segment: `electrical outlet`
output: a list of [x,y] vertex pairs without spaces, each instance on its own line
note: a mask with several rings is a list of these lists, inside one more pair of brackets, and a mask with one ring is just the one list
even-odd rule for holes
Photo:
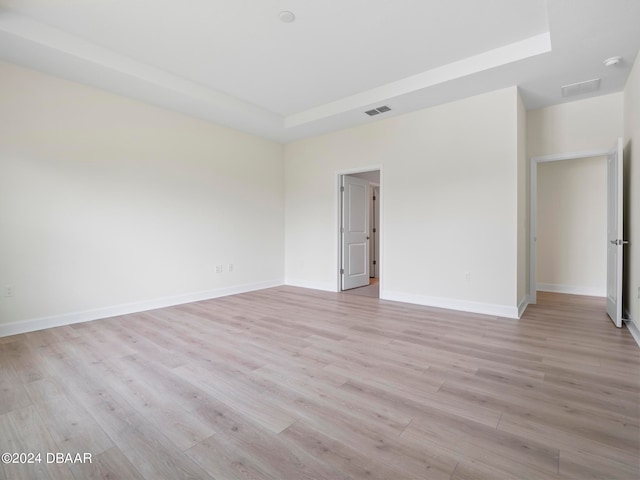
[[15,293],[15,286],[13,285],[6,285],[4,289],[4,297],[13,297]]
[[223,273],[223,265],[216,265],[215,270],[217,274],[219,274]]
[[228,263],[228,272],[233,272],[234,270],[234,266],[231,262],[229,265]]
[[640,287],[638,287],[637,298],[640,299]]
[[465,279],[468,283],[471,279],[471,272],[466,272],[465,275]]

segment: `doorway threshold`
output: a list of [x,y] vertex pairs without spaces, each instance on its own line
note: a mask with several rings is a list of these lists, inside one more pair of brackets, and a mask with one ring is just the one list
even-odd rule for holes
[[379,298],[379,279],[375,278],[371,278],[369,284],[365,286],[342,291],[341,293],[345,294],[362,296],[374,298]]

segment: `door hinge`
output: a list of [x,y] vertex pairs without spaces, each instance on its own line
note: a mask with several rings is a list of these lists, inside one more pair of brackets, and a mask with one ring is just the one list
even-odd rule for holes
[[340,270],[341,275],[342,274],[344,274],[344,270],[342,267]]
[[375,228],[373,228],[373,233],[376,233],[377,231],[377,229]]
[[377,263],[374,259],[373,264],[373,265],[377,265]]
[[344,227],[341,227],[341,233],[344,233]]
[[343,192],[345,191],[345,187],[343,186],[342,185],[340,191]]
[[375,201],[376,200],[376,196],[373,196],[373,200]]

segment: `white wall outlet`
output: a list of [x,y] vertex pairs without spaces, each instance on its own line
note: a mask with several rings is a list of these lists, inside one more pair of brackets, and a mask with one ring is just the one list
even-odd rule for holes
[[229,265],[228,263],[228,272],[233,272],[234,270],[234,266],[231,262]]
[[215,268],[216,274],[220,274],[223,273],[223,265],[216,265]]
[[465,279],[468,283],[471,279],[471,272],[466,272],[465,275]]
[[13,285],[6,285],[4,288],[4,297],[14,297],[15,293],[15,286]]

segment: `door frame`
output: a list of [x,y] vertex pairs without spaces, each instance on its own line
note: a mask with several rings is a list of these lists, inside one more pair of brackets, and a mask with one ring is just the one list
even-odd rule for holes
[[537,304],[537,296],[536,263],[537,258],[536,251],[536,245],[537,237],[536,233],[537,225],[537,173],[539,164],[567,160],[584,159],[603,156],[607,157],[617,151],[617,147],[605,149],[584,151],[561,154],[555,154],[533,157],[530,160],[530,193],[529,197],[530,201],[529,236],[529,295],[528,304]]
[[385,230],[384,225],[384,204],[383,181],[383,169],[382,165],[375,165],[371,166],[341,170],[335,171],[334,182],[334,196],[336,203],[334,211],[335,211],[336,239],[335,261],[336,283],[336,292],[342,292],[342,277],[340,273],[341,266],[342,252],[341,224],[342,208],[341,184],[342,185],[342,176],[374,171],[379,171],[380,179],[379,186],[380,196],[378,205],[380,216],[379,233],[378,237],[379,245],[379,263],[378,267],[380,295],[381,299],[384,286],[383,277],[384,265],[383,258],[384,234]]
[[[372,196],[371,201],[370,227],[372,243],[371,241],[370,264],[369,266],[370,270],[370,278],[375,278],[379,278],[379,271],[378,267],[380,262],[379,259],[379,237],[378,233],[380,229],[379,226],[380,223],[379,218],[379,207],[377,203],[380,197],[380,184],[370,184]],[[375,274],[371,277],[371,271]]]

